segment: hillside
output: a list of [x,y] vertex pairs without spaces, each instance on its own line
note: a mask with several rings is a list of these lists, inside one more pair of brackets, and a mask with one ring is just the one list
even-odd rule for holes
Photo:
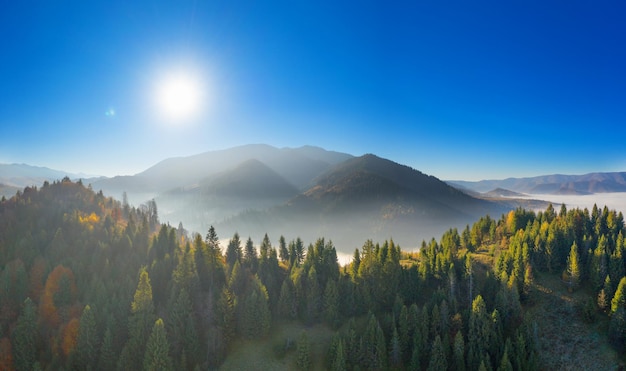
[[93,186],[110,194],[120,196],[125,190],[131,198],[133,193],[145,194],[150,193],[159,194],[176,188],[187,187],[197,184],[201,180],[232,169],[244,162],[251,160],[256,160],[263,163],[299,189],[304,189],[309,185],[312,179],[335,164],[351,157],[347,154],[337,152],[327,151],[317,147],[306,146],[298,148],[277,148],[267,145],[255,144],[208,152],[191,156],[166,159],[144,171],[133,176],[116,177],[95,182]]
[[24,164],[0,164],[0,196],[10,197],[14,195],[16,191],[31,186],[40,186],[46,181],[51,182],[63,179],[65,176],[75,180],[82,178],[94,177],[83,174],[75,174],[64,171],[52,169],[45,167],[35,166]]
[[[349,265],[339,266],[336,246],[325,238],[310,240],[270,237],[249,241],[236,234],[220,245],[221,230],[210,229],[205,237],[160,224],[154,203],[133,208],[67,179],[38,188],[30,187],[0,203],[0,365],[4,369],[140,369],[159,362],[181,369],[247,369],[254,365],[282,369],[478,369],[484,364],[519,370],[588,368],[616,369],[623,362],[626,327],[626,272],[623,216],[606,208],[589,210],[548,208],[540,213],[518,209],[496,219],[484,216],[464,230],[449,229],[438,238],[423,243],[418,252],[405,252],[391,239],[379,244],[363,237]],[[368,157],[354,163],[354,169],[375,169],[379,159]],[[380,175],[373,188],[390,185]],[[245,164],[263,172],[263,166],[253,162]],[[329,173],[334,182],[321,184],[345,184]]]
[[279,229],[305,231],[307,239],[322,235],[331,238],[344,253],[349,253],[352,248],[351,243],[358,235],[374,239],[392,238],[403,246],[415,246],[423,239],[427,240],[442,233],[451,226],[461,228],[484,214],[498,215],[510,209],[506,206],[474,198],[449,186],[434,177],[426,175],[409,167],[369,154],[344,161],[318,177],[314,186],[282,205],[266,211],[247,212],[217,224],[221,229],[231,232],[244,227],[255,235],[261,234],[265,231],[273,233]]
[[497,188],[503,188],[517,192],[535,194],[581,194],[615,192],[626,192],[626,172],[608,172],[606,173],[592,173],[581,175],[562,175],[558,174],[524,178],[510,178],[502,180],[484,180],[475,182],[458,180],[448,181],[450,185],[458,186],[482,193]]

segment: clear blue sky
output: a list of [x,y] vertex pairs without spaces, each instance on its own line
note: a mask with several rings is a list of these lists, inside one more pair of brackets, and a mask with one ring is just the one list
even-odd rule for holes
[[[108,175],[137,173],[165,158],[254,143],[293,147],[309,144],[356,155],[374,153],[444,179],[477,179],[564,173],[626,170],[626,3],[622,1],[415,1],[397,2],[277,1],[7,1],[0,3],[0,162],[45,166],[68,171]],[[201,78],[205,90],[203,114],[179,125],[165,123],[153,101],[154,86],[165,71],[187,69]]]

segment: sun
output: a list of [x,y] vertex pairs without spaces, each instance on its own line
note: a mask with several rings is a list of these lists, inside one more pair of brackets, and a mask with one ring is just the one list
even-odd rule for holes
[[164,119],[170,122],[181,123],[188,121],[196,117],[202,107],[203,93],[200,78],[187,71],[177,71],[166,75],[159,82],[156,87],[156,104]]

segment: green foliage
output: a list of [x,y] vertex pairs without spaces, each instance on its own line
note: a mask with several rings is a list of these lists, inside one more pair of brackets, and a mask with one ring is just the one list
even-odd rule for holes
[[14,365],[17,370],[30,370],[38,359],[37,344],[38,333],[37,320],[34,303],[28,298],[24,301],[22,313],[19,317],[12,338],[12,344],[14,359]]
[[430,361],[428,367],[428,371],[445,371],[448,367],[444,348],[441,339],[441,338],[438,334],[433,343],[430,357]]
[[148,371],[166,371],[174,369],[172,360],[169,354],[169,346],[163,321],[159,318],[155,323],[146,345],[145,355],[143,361],[143,370]]
[[298,369],[303,370],[308,370],[311,366],[311,362],[310,347],[308,337],[306,331],[303,330],[301,333],[297,343],[297,362],[296,362]]

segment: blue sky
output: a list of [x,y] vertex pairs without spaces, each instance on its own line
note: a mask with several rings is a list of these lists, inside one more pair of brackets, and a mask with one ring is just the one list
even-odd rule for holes
[[[358,155],[371,152],[444,179],[479,179],[559,173],[578,174],[596,171],[626,171],[626,4],[622,1],[468,1],[356,2],[290,1],[265,2],[181,1],[20,1],[0,3],[0,163],[28,163],[75,172],[109,175],[137,173],[167,157],[188,155],[250,143],[294,147],[308,144]],[[159,79],[172,69],[190,71],[204,86],[203,113],[180,124],[163,121],[152,97]]]

